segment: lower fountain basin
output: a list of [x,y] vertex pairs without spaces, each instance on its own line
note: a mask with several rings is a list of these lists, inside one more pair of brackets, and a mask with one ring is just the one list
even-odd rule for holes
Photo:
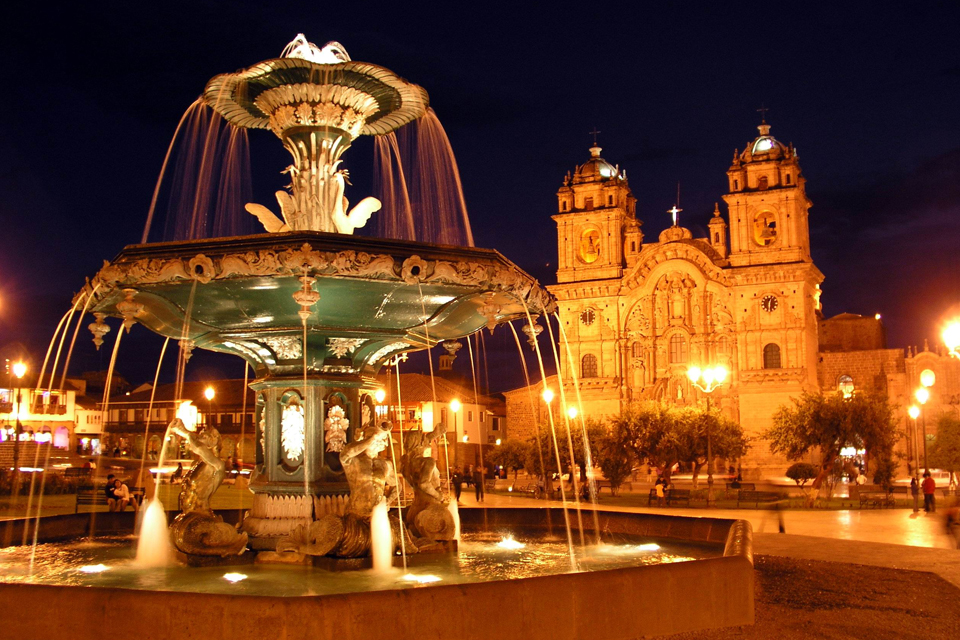
[[[130,538],[109,538],[37,548],[32,583],[25,582],[23,561],[32,555],[27,548],[0,549],[0,605],[16,606],[17,602],[57,602],[41,615],[20,615],[6,625],[10,636],[100,638],[105,634],[141,638],[217,637],[338,638],[457,638],[461,640],[512,636],[556,640],[582,638],[628,638],[750,623],[754,622],[752,562],[749,525],[743,521],[600,512],[597,519],[605,545],[576,548],[577,572],[572,572],[562,509],[466,509],[460,513],[466,537],[457,556],[412,557],[407,575],[400,569],[382,575],[367,571],[335,573],[311,567],[274,565],[146,570],[133,568]],[[45,518],[40,530],[58,538],[56,519],[90,518],[84,515]],[[501,549],[494,544],[507,534],[528,545],[521,549]],[[589,544],[594,536],[594,518],[584,516],[584,538]],[[102,564],[112,568],[101,573],[82,573],[79,567]],[[99,514],[101,532],[109,524],[119,533],[124,523],[115,518],[109,523]]]

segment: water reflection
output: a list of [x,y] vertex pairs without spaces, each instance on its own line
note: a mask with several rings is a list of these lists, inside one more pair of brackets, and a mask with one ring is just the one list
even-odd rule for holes
[[[329,571],[318,567],[282,565],[244,565],[241,574],[222,567],[198,568],[175,566],[159,569],[142,569],[135,564],[136,542],[128,537],[105,538],[89,541],[37,545],[32,575],[30,569],[31,547],[11,547],[0,549],[0,581],[11,583],[29,583],[247,595],[300,596],[396,589],[398,584],[413,587],[441,582],[448,584],[533,577],[569,572],[569,551],[565,540],[560,538],[540,538],[499,532],[485,535],[471,534],[463,536],[459,553],[415,556],[414,566],[404,576],[399,570],[377,575],[372,571]],[[576,548],[577,562],[582,572],[664,563],[680,562],[721,555],[722,548],[634,539]]]

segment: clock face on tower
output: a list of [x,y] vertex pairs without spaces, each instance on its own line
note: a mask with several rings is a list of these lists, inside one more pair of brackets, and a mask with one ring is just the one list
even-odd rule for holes
[[580,318],[581,322],[586,326],[590,326],[595,322],[596,315],[593,309],[587,309],[581,313]]
[[772,295],[767,295],[762,298],[760,305],[762,309],[768,313],[771,313],[777,309],[778,305],[778,300],[776,296]]

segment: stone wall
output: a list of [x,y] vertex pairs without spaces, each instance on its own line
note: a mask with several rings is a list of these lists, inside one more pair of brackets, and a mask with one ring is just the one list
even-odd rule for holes
[[881,350],[886,348],[886,331],[880,319],[875,317],[866,317],[855,314],[846,313],[827,319],[819,320],[819,348],[821,352],[875,350]]

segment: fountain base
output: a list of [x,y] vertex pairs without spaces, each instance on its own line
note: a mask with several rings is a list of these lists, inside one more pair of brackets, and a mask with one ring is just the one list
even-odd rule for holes
[[253,564],[257,558],[257,553],[250,551],[245,552],[239,555],[233,555],[224,557],[216,556],[207,556],[187,554],[178,551],[174,554],[178,561],[191,567],[226,567],[248,565]]

